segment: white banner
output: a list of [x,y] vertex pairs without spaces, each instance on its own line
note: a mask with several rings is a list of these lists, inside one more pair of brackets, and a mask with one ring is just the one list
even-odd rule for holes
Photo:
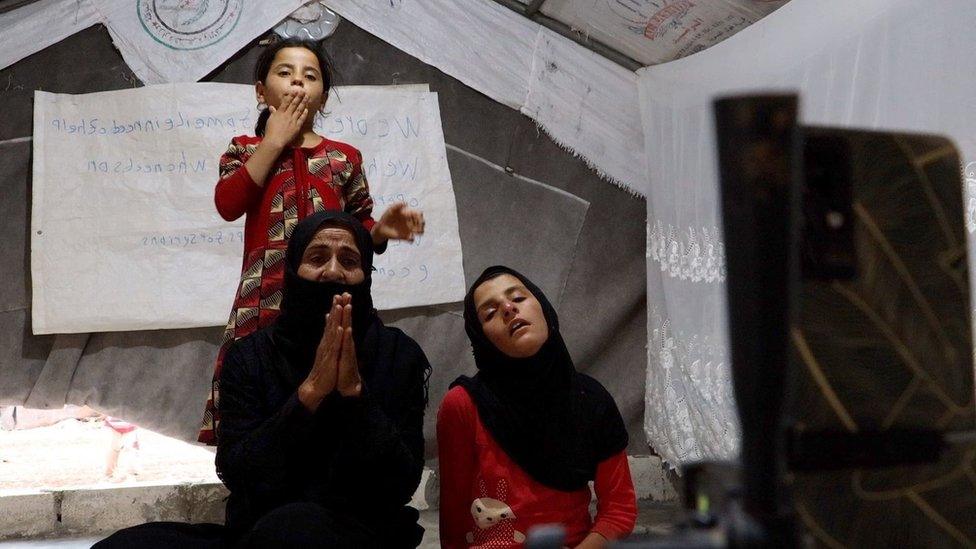
[[549,0],[542,4],[541,11],[592,38],[600,41],[646,65],[664,63],[696,53],[728,38],[786,3],[786,0],[631,0]]
[[301,6],[306,0],[164,0],[138,0],[122,2],[115,0],[91,0],[99,12],[112,37],[114,43],[133,72],[146,84],[173,82],[194,82],[205,76],[262,33],[275,25]]
[[[35,92],[31,250],[34,334],[217,326],[225,324],[241,268],[243,219],[228,224],[217,215],[213,202],[218,160],[232,136],[252,133],[255,119],[253,88],[246,85],[209,83],[158,86],[81,95]],[[330,117],[319,121],[320,131],[329,138],[345,141],[361,149],[378,219],[387,205],[401,200],[424,211],[428,233],[413,244],[392,243],[386,254],[377,257],[373,288],[376,306],[385,309],[459,301],[465,291],[454,194],[447,164],[436,94],[411,88],[350,87],[335,89],[329,103]]]

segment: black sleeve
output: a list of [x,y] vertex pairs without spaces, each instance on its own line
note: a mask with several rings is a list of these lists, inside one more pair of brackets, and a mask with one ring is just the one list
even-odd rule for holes
[[350,498],[376,506],[401,506],[408,503],[420,483],[424,462],[423,420],[426,404],[426,378],[430,368],[428,360],[419,346],[410,338],[400,338],[398,363],[409,372],[405,386],[404,399],[399,417],[392,418],[378,405],[365,388],[360,397],[341,397],[336,400],[334,409],[342,432],[342,445],[336,460],[334,486]]
[[286,491],[288,487],[287,478],[293,461],[297,455],[299,441],[307,441],[314,427],[313,414],[302,405],[295,392],[279,409],[269,410],[258,380],[257,355],[249,356],[235,344],[228,351],[223,361],[220,380],[218,439],[216,463],[219,476],[231,491],[242,490],[252,494],[270,496]]

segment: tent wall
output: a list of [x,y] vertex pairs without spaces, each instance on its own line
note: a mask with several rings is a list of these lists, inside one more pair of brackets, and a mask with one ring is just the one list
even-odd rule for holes
[[[341,85],[428,83],[438,95],[457,201],[466,280],[473,280],[487,264],[507,263],[536,279],[558,307],[563,332],[579,368],[603,381],[616,398],[631,431],[631,453],[647,453],[643,429],[646,324],[644,201],[603,181],[581,161],[560,148],[527,117],[398,50],[346,21],[326,43],[337,64]],[[195,437],[222,328],[45,336],[30,333],[29,226],[32,96],[34,89],[63,93],[87,93],[139,85],[102,28],[95,25],[0,72],[4,124],[0,125],[0,217],[3,244],[9,255],[0,272],[0,394],[0,404],[56,408],[66,403],[83,404],[189,441]],[[461,320],[459,304],[385,312],[384,319],[406,331],[422,345],[434,367],[427,420],[428,454],[435,450],[432,438],[436,407],[452,379],[475,370]],[[259,48],[252,44],[206,80],[247,83]],[[233,288],[228,288],[229,307]]]

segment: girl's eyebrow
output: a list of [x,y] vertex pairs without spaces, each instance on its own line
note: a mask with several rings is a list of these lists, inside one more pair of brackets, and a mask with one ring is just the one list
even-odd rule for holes
[[[286,61],[282,61],[275,64],[272,68],[272,70],[276,70],[282,68],[287,68],[295,71],[295,67],[293,63]],[[320,71],[314,67],[309,66],[303,69],[306,72],[310,71],[319,76]]]
[[[487,300],[479,306],[477,310],[481,311],[485,308],[490,305],[496,304],[498,300],[492,297]],[[523,289],[522,285],[514,285],[502,292],[505,295],[510,295],[515,292]]]

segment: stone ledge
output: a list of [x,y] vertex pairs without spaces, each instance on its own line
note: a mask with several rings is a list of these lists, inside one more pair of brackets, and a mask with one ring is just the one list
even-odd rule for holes
[[7,495],[0,497],[0,539],[13,538],[25,538],[45,536],[57,533],[58,524],[57,519],[57,505],[54,493],[22,491],[24,492]]
[[[221,483],[194,483],[190,484],[127,484],[105,487],[85,487],[56,491],[22,491],[0,496],[0,539],[47,538],[100,534],[151,521],[211,522],[222,523],[224,519],[224,501],[229,493]],[[668,508],[677,501],[677,495],[666,475],[660,459],[654,456],[628,456],[637,496],[644,503],[660,504]],[[437,475],[426,467],[420,485],[410,504],[435,520],[438,506],[438,488]]]
[[81,487],[67,490],[12,493],[0,497],[0,539],[63,537],[107,532],[150,521],[222,522],[224,517],[224,502],[227,492],[223,485],[218,483],[171,485],[127,485],[104,487]]

